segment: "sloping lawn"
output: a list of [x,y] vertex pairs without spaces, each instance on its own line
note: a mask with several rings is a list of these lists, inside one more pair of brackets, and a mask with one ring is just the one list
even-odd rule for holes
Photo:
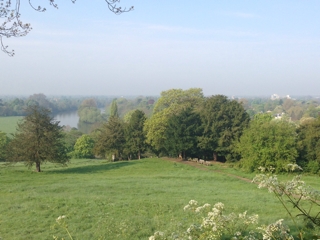
[[213,171],[214,167],[205,171],[184,164],[167,161],[160,159],[145,159],[139,160],[110,163],[100,160],[72,160],[68,167],[64,167],[47,164],[42,165],[43,172],[37,173],[21,164],[8,166],[4,164],[0,164],[0,239],[53,239],[53,235],[69,239],[67,234],[62,228],[52,228],[57,217],[65,214],[69,229],[74,239],[146,239],[157,230],[172,232],[176,229],[187,229],[191,222],[191,215],[183,211],[183,207],[193,198],[202,204],[224,202],[227,212],[243,212],[248,209],[248,214],[259,214],[261,224],[270,223],[282,218],[292,227],[287,214],[274,197],[265,190],[258,189],[256,185],[227,175],[222,172]]

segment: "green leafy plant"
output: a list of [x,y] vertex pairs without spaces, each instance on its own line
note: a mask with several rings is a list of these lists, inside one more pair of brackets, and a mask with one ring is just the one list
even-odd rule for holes
[[[287,212],[292,220],[297,229],[299,229],[299,238],[303,240],[304,231],[303,227],[298,224],[296,220],[296,216],[304,217],[303,218],[310,227],[310,225],[320,226],[320,213],[319,209],[314,209],[319,207],[320,193],[319,191],[313,189],[305,184],[305,182],[301,180],[301,175],[294,176],[292,180],[280,182],[278,179],[277,175],[273,174],[274,168],[271,167],[267,168],[260,167],[260,169],[263,173],[256,176],[253,180],[253,182],[258,183],[258,188],[267,188],[269,192],[273,193]],[[287,170],[290,171],[302,170],[303,169],[296,164],[288,164]],[[298,210],[299,214],[298,213],[295,217],[292,210],[290,207]]]

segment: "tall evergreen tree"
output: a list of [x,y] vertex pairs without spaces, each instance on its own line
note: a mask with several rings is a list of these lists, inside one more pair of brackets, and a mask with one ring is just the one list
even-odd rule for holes
[[117,101],[118,100],[114,99],[111,104],[110,113],[110,117],[119,117],[118,108]]
[[201,133],[200,129],[201,125],[201,120],[199,114],[193,111],[192,108],[187,108],[179,113],[170,117],[168,121],[168,126],[165,133],[166,137],[165,146],[167,152],[171,155],[181,155],[185,160],[187,156],[188,157],[193,157],[198,156],[199,151],[197,145],[198,141],[198,137],[199,137]]
[[233,142],[241,136],[243,130],[248,124],[250,119],[249,116],[241,104],[234,100],[229,100],[225,95],[215,95],[206,99],[200,113],[202,123],[203,133],[201,137],[199,137],[199,142],[198,146],[206,153],[212,154],[215,161],[219,155],[230,161],[234,160],[233,149]]
[[101,156],[105,157],[106,154],[112,154],[116,156],[120,159],[122,158],[122,154],[125,146],[125,144],[124,125],[120,118],[114,116],[109,118],[107,122],[103,124],[99,130],[99,133],[96,138],[95,142],[94,153]]
[[126,137],[126,149],[129,156],[132,154],[137,156],[139,160],[141,158],[141,154],[145,151],[146,147],[146,138],[144,130],[143,131],[145,120],[146,122],[146,117],[144,112],[140,110],[135,110],[132,114],[125,128],[126,129],[125,133]]
[[26,109],[27,114],[25,118],[18,124],[17,130],[12,141],[8,144],[7,160],[13,162],[23,161],[29,168],[35,164],[37,173],[41,171],[40,167],[41,163],[48,161],[64,164],[69,160],[65,146],[63,130],[58,121],[54,121],[50,115],[50,111],[48,109],[36,105],[30,106]]

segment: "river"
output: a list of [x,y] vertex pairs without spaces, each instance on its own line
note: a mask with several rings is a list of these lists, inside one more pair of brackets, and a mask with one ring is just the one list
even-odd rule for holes
[[78,128],[79,117],[76,109],[76,111],[65,112],[54,115],[54,119],[57,121],[61,121],[60,122],[61,127],[63,125]]
[[[74,111],[64,112],[54,115],[54,120],[59,121],[60,123],[59,125],[63,126],[63,125],[72,127],[77,128],[84,133],[88,134],[92,128],[93,124],[87,123],[79,123],[79,117],[77,111],[77,110]],[[101,109],[101,113],[104,113],[104,109],[102,107]]]

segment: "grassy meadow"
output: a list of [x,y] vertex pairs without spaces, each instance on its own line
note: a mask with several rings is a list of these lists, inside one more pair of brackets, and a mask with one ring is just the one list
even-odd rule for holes
[[69,229],[74,239],[146,239],[157,230],[172,232],[176,229],[186,229],[191,223],[190,213],[183,212],[183,207],[192,199],[197,200],[200,204],[221,202],[225,204],[226,212],[242,212],[248,209],[248,214],[259,214],[260,224],[273,222],[282,218],[293,228],[290,220],[285,211],[273,196],[265,190],[258,189],[256,185],[230,175],[230,170],[219,165],[200,169],[190,166],[161,159],[144,159],[111,163],[101,160],[72,160],[67,167],[57,166],[51,163],[43,164],[41,173],[37,173],[21,164],[12,165],[0,164],[0,179],[1,183],[0,194],[0,239],[52,239],[53,235],[69,239],[65,231],[59,228],[53,228],[56,218],[61,215],[66,215]]
[[8,117],[0,117],[0,131],[4,132],[8,134],[8,136],[16,131],[17,123],[17,122],[23,118],[24,117],[18,116],[12,116]]

